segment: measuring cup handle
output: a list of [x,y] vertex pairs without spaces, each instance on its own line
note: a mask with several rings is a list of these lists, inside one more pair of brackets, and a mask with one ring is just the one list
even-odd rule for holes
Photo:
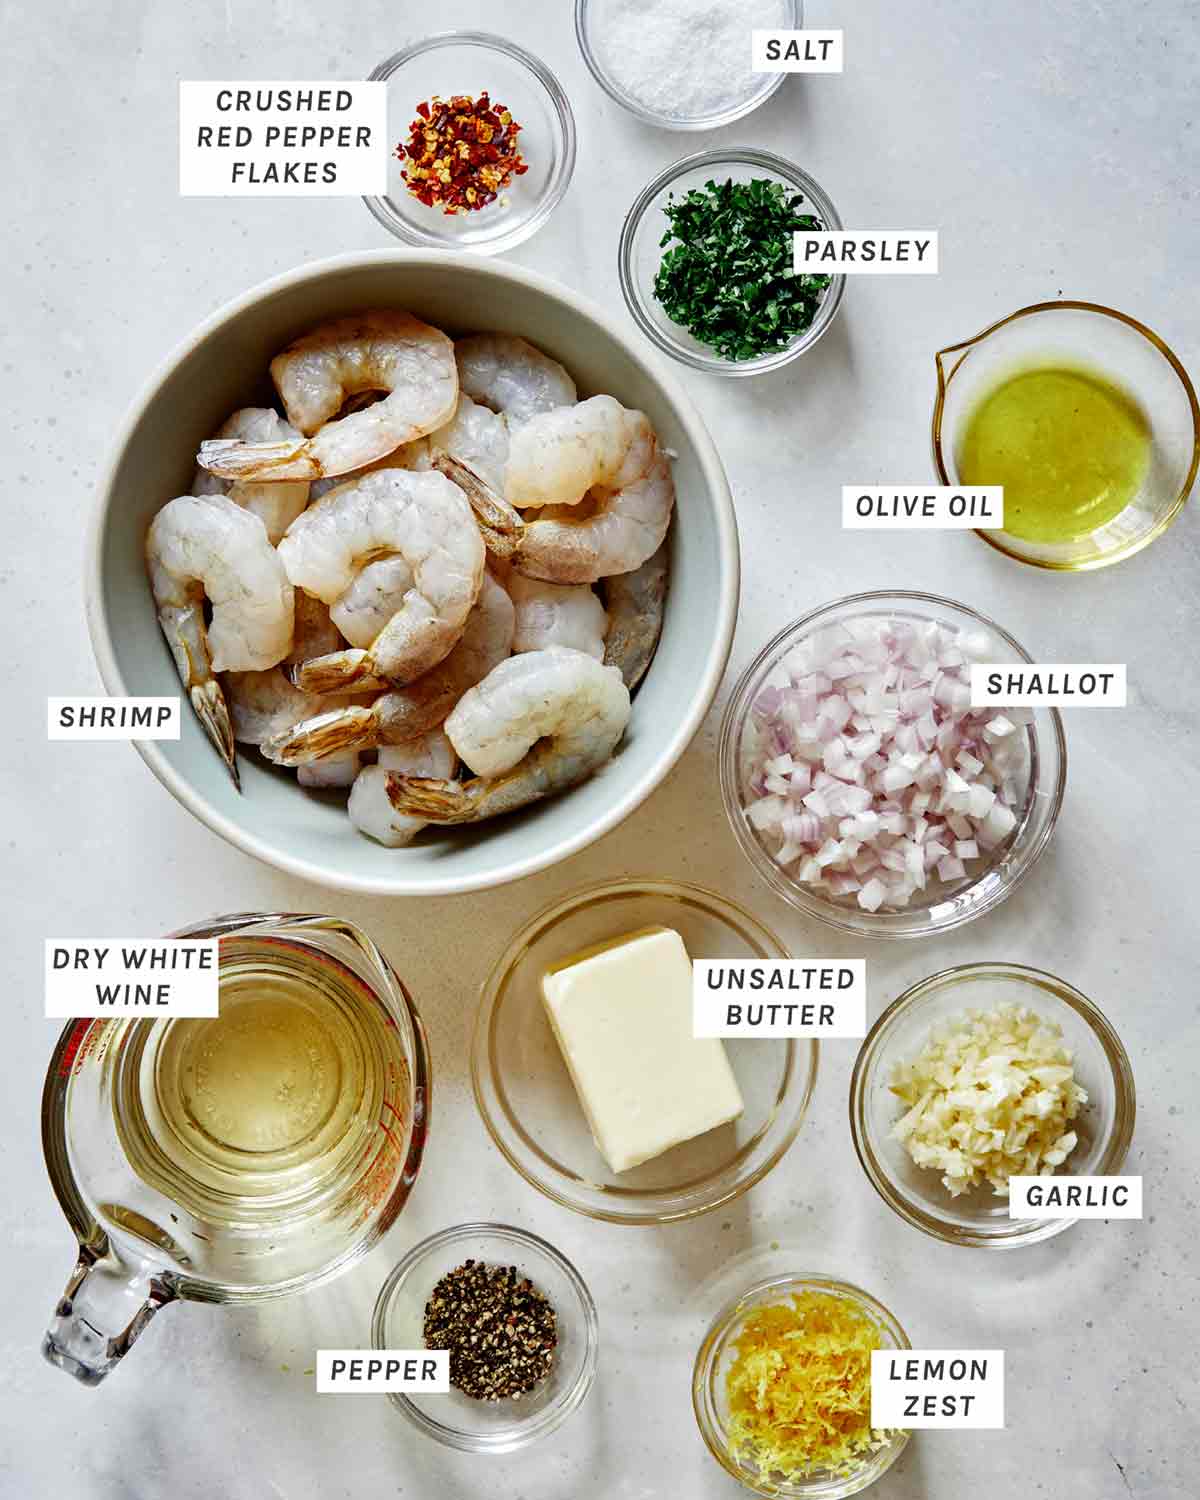
[[176,1293],[155,1274],[126,1265],[106,1246],[103,1255],[90,1245],[80,1245],[80,1258],[57,1306],[42,1345],[44,1358],[90,1387],[99,1384],[129,1350],[158,1309],[176,1298]]

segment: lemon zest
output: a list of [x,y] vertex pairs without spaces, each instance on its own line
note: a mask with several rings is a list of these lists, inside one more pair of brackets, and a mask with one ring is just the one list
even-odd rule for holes
[[861,1469],[873,1453],[888,1443],[892,1434],[870,1427],[870,1352],[883,1346],[880,1326],[865,1312],[841,1296],[809,1290],[792,1296],[789,1302],[753,1308],[741,1326],[735,1344],[735,1358],[725,1377],[730,1413],[727,1428],[731,1456],[762,1471],[789,1481],[821,1470],[840,1477]]

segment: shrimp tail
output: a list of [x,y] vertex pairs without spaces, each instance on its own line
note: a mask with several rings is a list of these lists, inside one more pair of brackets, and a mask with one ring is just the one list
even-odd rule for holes
[[189,695],[192,706],[207,735],[221,756],[228,770],[236,790],[240,793],[240,776],[237,763],[234,731],[227,703],[222,689],[217,679],[211,679],[190,687]]
[[393,807],[398,812],[442,825],[475,823],[518,810],[551,794],[587,780],[593,768],[583,762],[569,769],[557,762],[548,742],[535,748],[510,771],[494,777],[476,776],[462,782],[410,777],[389,772],[386,790]]
[[308,439],[301,439],[271,443],[252,443],[237,439],[211,439],[202,442],[197,457],[198,464],[210,472],[226,479],[258,482],[311,480],[324,477],[323,466],[312,456]]
[[303,766],[333,756],[375,747],[381,740],[376,716],[366,707],[352,705],[313,716],[269,738],[260,747],[264,756],[275,763],[291,767]]
[[526,524],[517,510],[469,467],[447,453],[438,453],[433,459],[433,467],[458,486],[465,494],[472,508],[488,551],[499,558],[509,558],[517,551]]
[[285,672],[294,686],[304,691],[319,695],[341,692],[356,692],[387,688],[390,684],[384,679],[377,677],[371,668],[369,654],[365,649],[347,649],[289,665]]
[[414,777],[388,772],[385,784],[386,793],[394,810],[404,815],[442,824],[451,824],[477,821],[480,816],[479,809],[483,784],[481,777],[464,783],[433,778]]

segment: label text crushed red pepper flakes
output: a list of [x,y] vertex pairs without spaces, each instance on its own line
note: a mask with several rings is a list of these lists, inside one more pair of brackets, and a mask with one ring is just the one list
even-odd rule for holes
[[517,144],[522,127],[503,104],[493,104],[486,90],[477,97],[457,95],[444,99],[436,95],[418,105],[406,141],[396,146],[395,155],[404,163],[402,174],[410,194],[428,207],[441,207],[447,216],[478,210],[495,201],[501,191],[529,169]]

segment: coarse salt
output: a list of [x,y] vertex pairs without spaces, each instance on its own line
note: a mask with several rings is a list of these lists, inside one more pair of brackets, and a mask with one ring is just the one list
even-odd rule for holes
[[723,113],[750,99],[763,85],[763,75],[754,72],[751,65],[751,31],[756,28],[782,29],[791,21],[791,6],[779,0],[749,6],[742,0],[602,0],[595,8],[596,49],[601,65],[618,89],[651,114],[690,120]]

